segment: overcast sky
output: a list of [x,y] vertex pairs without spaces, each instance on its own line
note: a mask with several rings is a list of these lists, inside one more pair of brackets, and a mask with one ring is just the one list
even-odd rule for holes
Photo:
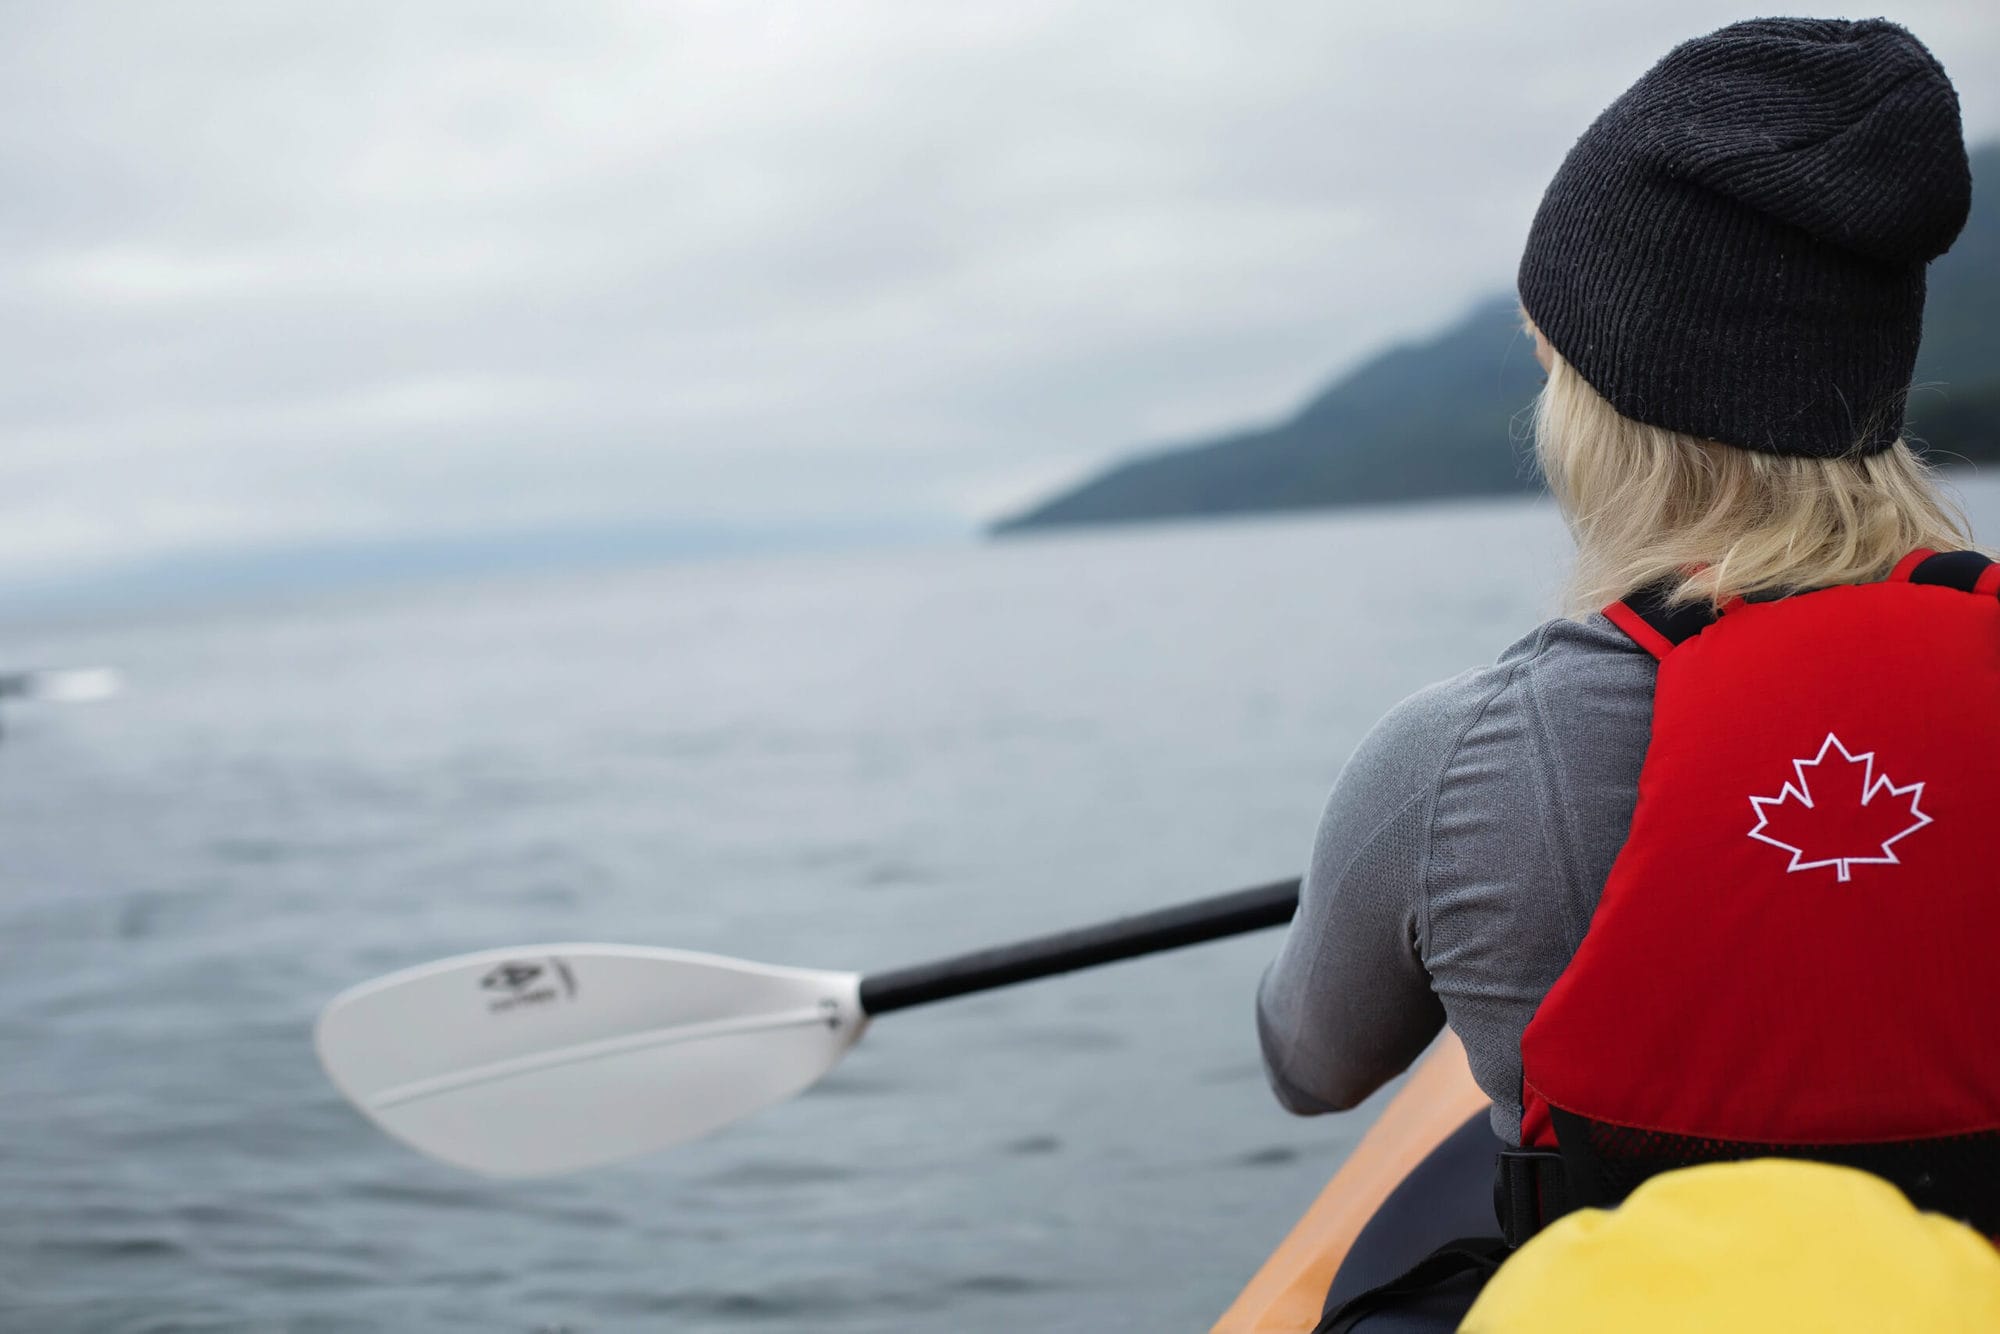
[[[1129,448],[1270,418],[1382,342],[1437,327],[1483,293],[1506,289],[1539,191],[1589,119],[1676,41],[1767,7],[1716,4],[1284,3],[584,3],[579,0],[103,4],[0,2],[0,580],[217,548],[665,521],[755,527],[970,523],[1016,506]],[[1989,0],[1898,5],[1958,82],[1972,141],[2000,137],[2000,25]]]

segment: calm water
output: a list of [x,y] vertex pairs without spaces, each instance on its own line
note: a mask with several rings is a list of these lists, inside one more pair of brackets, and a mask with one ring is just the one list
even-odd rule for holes
[[[36,1330],[1172,1330],[1205,1328],[1337,1165],[1367,1115],[1299,1122],[1270,1102],[1257,1063],[1249,1000],[1272,937],[1216,945],[885,1018],[822,1087],[713,1138],[651,1159],[550,1182],[494,1184],[419,1159],[366,1127],[320,1076],[308,1040],[317,1006],[350,982],[452,952],[551,938],[668,944],[820,967],[880,968],[1297,872],[1328,784],[1371,719],[1413,687],[1494,655],[1545,612],[1564,542],[1547,510],[1514,504],[1138,531],[870,557],[700,564],[167,620],[8,632],[7,663],[111,661],[130,675],[125,697],[91,709],[14,709],[0,764],[0,1326]],[[2000,515],[2000,491],[1978,485],[1974,509]]]

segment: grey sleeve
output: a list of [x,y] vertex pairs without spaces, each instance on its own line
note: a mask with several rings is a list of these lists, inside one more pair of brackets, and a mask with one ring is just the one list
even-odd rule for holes
[[1423,870],[1431,801],[1459,682],[1447,682],[1415,695],[1392,710],[1361,744],[1340,775],[1321,819],[1297,915],[1258,990],[1257,1023],[1267,1075],[1280,1102],[1293,1113],[1308,1114],[1349,1109],[1410,1065],[1436,1035],[1446,1019],[1420,955],[1424,905]]
[[1522,1031],[1583,938],[1603,885],[1629,828],[1650,731],[1654,660],[1601,617],[1547,622],[1509,648],[1498,661],[1422,691],[1391,711],[1362,744],[1338,780],[1321,824],[1297,915],[1258,992],[1258,1024],[1267,1070],[1281,1103],[1299,1113],[1351,1107],[1415,1060],[1446,1019],[1465,1045],[1473,1076],[1494,1104],[1494,1128],[1504,1139],[1519,1140]]

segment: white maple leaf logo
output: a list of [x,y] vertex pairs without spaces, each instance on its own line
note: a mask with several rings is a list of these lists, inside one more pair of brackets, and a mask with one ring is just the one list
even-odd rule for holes
[[1855,753],[1830,732],[1814,759],[1792,761],[1797,781],[1786,783],[1775,796],[1749,798],[1758,821],[1749,836],[1791,853],[1790,873],[1833,865],[1839,881],[1849,881],[1854,864],[1898,864],[1893,845],[1933,821],[1919,806],[1925,783],[1895,784],[1875,771],[1875,752]]

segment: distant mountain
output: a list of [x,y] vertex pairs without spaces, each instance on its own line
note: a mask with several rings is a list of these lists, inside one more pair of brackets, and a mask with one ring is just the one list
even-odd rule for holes
[[1982,148],[1971,156],[1976,192],[1968,224],[1952,250],[1931,266],[1923,348],[1920,355],[1909,415],[1911,433],[1942,461],[2000,461],[2000,143]]
[[[1519,332],[1514,298],[1496,295],[1432,340],[1391,348],[1331,384],[1285,421],[1188,445],[1142,453],[994,527],[994,531],[1518,492],[1538,485],[1522,436],[1523,412],[1537,391],[1541,377]],[[1911,430],[1941,461],[2000,461],[2000,201],[1979,197],[1965,232],[1951,252],[1932,266],[1925,343],[1911,405]],[[2000,183],[2000,143],[1973,154],[1974,179]]]

